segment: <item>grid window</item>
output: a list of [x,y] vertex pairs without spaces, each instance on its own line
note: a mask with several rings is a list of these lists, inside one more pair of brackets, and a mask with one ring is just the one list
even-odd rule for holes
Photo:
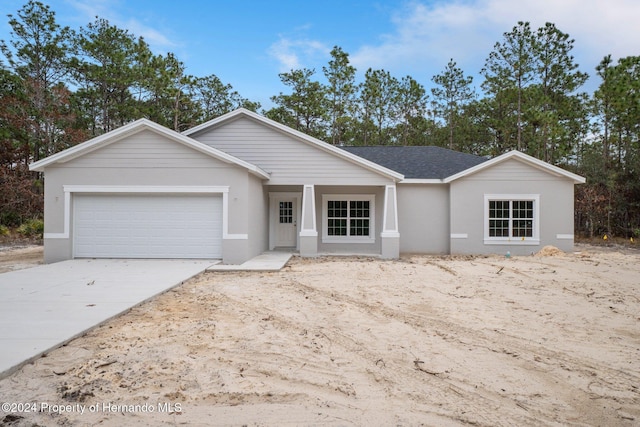
[[533,237],[534,233],[534,204],[533,200],[489,200],[489,207],[488,226],[489,237],[523,237]]
[[489,237],[509,237],[509,201],[503,200],[493,200],[489,202]]
[[369,205],[370,201],[350,201],[350,236],[369,236]]
[[370,201],[366,200],[329,200],[327,203],[327,236],[359,236],[370,237],[370,222],[371,218]]
[[293,223],[293,202],[289,201],[281,201],[279,204],[279,222],[282,224],[289,224]]
[[512,237],[533,237],[533,201],[521,200],[521,201],[512,201]]
[[328,221],[328,227],[327,232],[329,236],[347,236],[348,205],[348,201],[328,201],[327,217]]

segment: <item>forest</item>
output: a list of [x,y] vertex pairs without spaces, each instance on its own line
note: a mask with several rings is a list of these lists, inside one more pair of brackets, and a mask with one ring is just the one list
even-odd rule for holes
[[180,132],[242,106],[334,145],[434,145],[492,158],[514,148],[588,178],[586,184],[575,186],[575,234],[589,238],[608,236],[629,239],[640,237],[640,55],[613,60],[605,51],[592,76],[598,79],[597,89],[591,94],[581,90],[589,75],[581,70],[571,54],[575,41],[551,23],[535,29],[527,22],[517,22],[487,54],[478,91],[472,77],[459,67],[453,57],[439,74],[432,77],[430,90],[411,76],[397,77],[382,69],[368,69],[358,81],[356,68],[349,63],[349,54],[336,45],[322,71],[304,68],[278,74],[285,91],[270,97],[274,107],[267,108],[243,96],[214,74],[193,77],[175,54],[154,54],[145,40],[100,18],[79,29],[59,26],[54,10],[40,2],[31,0],[7,18],[12,29],[11,38],[0,43],[0,234],[43,215],[43,176],[29,171],[28,164],[143,117]]

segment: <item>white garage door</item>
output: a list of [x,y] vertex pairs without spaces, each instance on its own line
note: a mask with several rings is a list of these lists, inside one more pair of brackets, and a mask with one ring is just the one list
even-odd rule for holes
[[218,195],[137,195],[78,195],[74,197],[73,223],[74,257],[107,258],[222,258],[222,198]]

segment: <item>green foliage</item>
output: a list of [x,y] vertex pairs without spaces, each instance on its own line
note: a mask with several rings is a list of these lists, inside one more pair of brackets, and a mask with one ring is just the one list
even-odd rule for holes
[[5,226],[0,224],[0,237],[6,237],[10,235],[10,230],[9,228]]
[[326,125],[328,113],[328,104],[325,87],[316,81],[310,79],[316,72],[311,69],[300,69],[278,74],[282,83],[291,88],[292,93],[287,95],[282,93],[270,99],[278,106],[278,112],[276,116],[280,118],[284,124],[314,137],[322,139],[327,138]]
[[575,92],[586,82],[587,74],[578,71],[571,54],[574,41],[549,22],[534,32],[528,22],[520,22],[511,32],[504,34],[504,40],[494,46],[494,50],[490,53],[482,73],[485,78],[482,86],[493,105],[490,112],[496,147],[493,151],[499,152],[512,149],[517,149],[552,163],[563,162],[574,155],[576,142],[587,135],[588,112],[584,107],[584,95]]
[[34,238],[42,238],[44,231],[44,224],[42,220],[38,219],[30,219],[25,222],[18,227],[17,232],[25,237]]
[[476,98],[471,86],[473,79],[472,77],[465,77],[463,71],[457,67],[456,62],[451,59],[447,65],[443,73],[435,76],[431,79],[439,86],[431,89],[434,100],[432,104],[434,108],[434,114],[442,118],[445,122],[449,132],[448,147],[451,149],[462,147],[466,145],[460,138],[460,133],[455,131],[459,129],[463,107]]
[[350,128],[354,126],[351,118],[355,114],[357,85],[355,83],[356,68],[349,64],[348,54],[344,52],[341,48],[336,46],[331,52],[332,59],[329,62],[328,67],[323,67],[323,72],[329,83],[326,90],[328,105],[328,112],[330,119],[330,139],[332,144],[336,145],[340,145],[349,140]]
[[73,39],[76,55],[72,62],[73,79],[81,86],[77,93],[82,116],[88,121],[93,136],[108,132],[129,122],[138,110],[137,102],[132,95],[132,88],[141,86],[142,74],[146,59],[151,56],[149,47],[141,38],[137,39],[127,31],[112,25],[105,19],[96,18],[96,20],[80,30]]

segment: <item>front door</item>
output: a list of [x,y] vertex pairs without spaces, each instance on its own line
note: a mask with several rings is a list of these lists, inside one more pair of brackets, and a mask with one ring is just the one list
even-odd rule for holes
[[276,207],[277,211],[275,229],[275,247],[296,247],[297,239],[297,213],[296,200],[293,198],[288,198],[284,199],[278,199]]

